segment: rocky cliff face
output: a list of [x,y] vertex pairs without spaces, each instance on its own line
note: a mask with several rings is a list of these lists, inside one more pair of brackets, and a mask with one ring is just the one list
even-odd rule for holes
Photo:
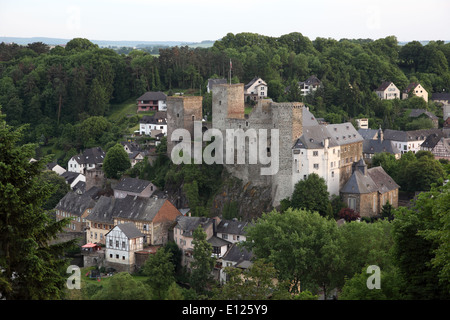
[[223,177],[222,186],[216,194],[213,200],[211,211],[211,215],[214,216],[221,215],[226,207],[226,206],[233,202],[237,211],[237,218],[248,221],[260,217],[265,212],[273,211],[271,193],[271,187],[254,186],[250,181],[244,185],[241,180],[231,176],[224,172]]

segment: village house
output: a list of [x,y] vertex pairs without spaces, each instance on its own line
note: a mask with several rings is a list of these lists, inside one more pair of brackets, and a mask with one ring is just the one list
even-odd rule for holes
[[334,137],[329,134],[327,126],[308,126],[303,128],[303,134],[296,142],[292,149],[293,156],[294,160],[293,165],[292,182],[293,188],[298,181],[306,179],[311,173],[315,173],[325,180],[329,194],[339,194],[339,181],[340,172],[339,168],[340,156],[340,147]]
[[433,102],[445,105],[446,104],[450,104],[450,93],[442,92],[440,93],[432,93],[432,95],[431,99]]
[[149,181],[141,179],[128,177],[123,177],[116,186],[113,187],[114,193],[114,197],[119,199],[120,198],[124,198],[127,196],[136,196],[140,197],[149,198],[157,188],[154,184]]
[[400,99],[400,90],[396,87],[394,83],[389,81],[384,81],[375,91],[378,97],[381,99],[389,100],[394,99]]
[[402,99],[404,100],[408,98],[408,97],[415,96],[423,98],[427,103],[428,101],[428,92],[418,83],[412,83],[408,85],[408,86],[402,93]]
[[102,165],[106,154],[99,146],[94,148],[86,149],[83,153],[72,157],[68,162],[68,171],[73,172],[84,174],[86,170],[94,169],[98,165]]
[[438,128],[439,124],[439,118],[431,112],[423,109],[412,109],[409,114],[409,117],[412,118],[418,118],[422,117],[428,119],[430,119],[433,125],[433,128]]
[[72,191],[69,191],[58,203],[55,208],[55,217],[57,221],[61,220],[65,218],[69,218],[72,220],[67,227],[66,225],[65,231],[83,233],[86,229],[86,218],[90,213],[92,209],[95,205],[94,199],[92,199],[91,194],[87,193],[80,194]]
[[85,182],[86,180],[86,176],[80,173],[76,172],[67,171],[63,173],[62,172],[61,177],[63,177],[68,185],[69,185],[71,190],[75,190],[77,185],[81,182]]
[[132,222],[117,225],[106,234],[106,244],[105,259],[108,266],[113,267],[117,270],[131,272],[135,271],[135,252],[142,250],[144,246],[143,235]]
[[246,240],[246,232],[245,228],[250,225],[250,222],[240,221],[236,219],[232,220],[221,220],[216,227],[216,231],[217,237],[221,238],[229,242],[234,243],[244,241]]
[[167,117],[166,112],[157,112],[151,116],[147,115],[142,117],[140,121],[140,126],[139,133],[142,135],[148,135],[153,137],[157,134],[162,133],[167,136]]
[[298,83],[298,85],[302,95],[305,96],[312,94],[319,89],[322,85],[321,81],[314,74],[304,81]]
[[221,284],[225,284],[228,280],[227,274],[225,270],[226,267],[232,267],[239,268],[245,270],[252,266],[252,260],[254,257],[253,253],[245,248],[238,245],[238,243],[233,243],[221,260],[222,264],[220,271],[219,279]]
[[369,122],[368,118],[359,118],[361,119],[356,119],[357,125],[358,126],[358,130],[361,129],[369,129]]
[[375,154],[384,152],[389,153],[394,155],[397,160],[401,157],[401,153],[399,149],[395,145],[393,141],[384,139],[383,131],[380,126],[380,129],[376,131],[376,136],[368,139],[364,139],[363,144],[363,157],[366,162],[370,163],[372,158]]
[[249,99],[255,101],[269,97],[268,96],[268,87],[266,82],[259,77],[254,77],[251,81],[244,86],[244,98],[246,102]]
[[140,96],[137,100],[137,112],[148,111],[167,111],[167,107],[166,103],[167,97],[163,92],[147,92]]
[[86,241],[93,243],[101,244],[106,245],[106,234],[114,227],[113,210],[114,206],[115,198],[106,196],[100,196],[95,205],[90,211],[90,214],[86,216],[86,228],[87,232],[86,237],[87,237]]
[[426,140],[420,145],[420,150],[429,151],[434,155],[436,159],[450,159],[450,138],[446,138],[443,132],[439,133],[434,133],[428,136]]
[[52,171],[58,174],[59,175],[61,175],[66,172],[66,169],[65,169],[59,165],[55,162],[51,162],[46,165],[47,170]]
[[384,171],[382,167],[367,168],[367,164],[362,159],[354,165],[352,175],[340,192],[342,200],[347,204],[349,208],[354,210],[359,213],[361,217],[376,217],[380,215],[382,208],[388,201],[394,208],[398,208],[398,191],[399,187],[393,179]]
[[420,146],[430,134],[438,133],[442,130],[436,129],[427,129],[419,130],[403,131],[387,129],[383,133],[383,137],[385,140],[389,140],[393,142],[396,148],[398,148],[402,154],[406,153],[410,151],[414,153],[420,150]]
[[124,198],[116,199],[115,200],[112,216],[114,220],[114,225],[129,222],[133,222],[138,229],[143,235],[145,245],[165,245],[169,239],[169,229],[173,224],[178,216],[182,216],[179,211],[168,199],[157,197],[147,198],[129,195]]
[[123,146],[129,157],[131,165],[131,167],[144,160],[148,153],[147,151],[142,150],[139,144],[131,142],[125,141],[127,142],[120,142]]
[[193,234],[196,228],[201,227],[205,231],[207,240],[214,236],[215,223],[216,223],[214,219],[203,217],[196,217],[184,216],[180,215],[180,216],[176,218],[176,224],[173,230],[173,238],[175,242],[182,252],[182,265],[189,267],[192,260],[192,255],[194,247],[192,242],[193,240]]

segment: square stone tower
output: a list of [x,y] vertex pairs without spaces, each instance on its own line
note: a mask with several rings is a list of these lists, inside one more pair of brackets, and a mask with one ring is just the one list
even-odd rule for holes
[[167,153],[170,159],[171,152],[176,143],[171,141],[172,134],[175,129],[184,128],[190,132],[192,141],[194,138],[194,121],[202,121],[202,96],[169,96],[166,101],[167,109]]

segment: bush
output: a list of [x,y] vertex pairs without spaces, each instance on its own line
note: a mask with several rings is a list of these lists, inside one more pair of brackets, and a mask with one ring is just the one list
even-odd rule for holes
[[339,217],[343,219],[348,222],[353,221],[354,221],[360,218],[360,214],[354,210],[349,208],[342,208],[339,212]]

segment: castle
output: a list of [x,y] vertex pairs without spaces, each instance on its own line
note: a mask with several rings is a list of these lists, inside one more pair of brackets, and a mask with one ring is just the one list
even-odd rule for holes
[[[304,179],[313,172],[324,178],[327,184],[330,194],[339,194],[339,190],[345,184],[352,174],[352,164],[362,158],[362,138],[350,122],[337,125],[319,125],[314,116],[304,104],[299,102],[277,103],[269,99],[260,99],[250,113],[246,115],[244,101],[244,84],[220,84],[212,87],[212,128],[219,130],[224,138],[231,129],[237,132],[240,128],[245,133],[252,129],[258,132],[264,131],[268,134],[263,144],[267,149],[262,151],[259,143],[258,155],[273,160],[277,160],[277,170],[270,174],[261,174],[262,170],[274,164],[260,161],[254,164],[250,160],[252,153],[256,148],[256,139],[250,135],[243,136],[249,142],[231,149],[235,159],[245,156],[246,161],[240,164],[236,161],[230,164],[224,163],[226,170],[236,177],[242,180],[244,184],[250,183],[254,186],[271,187],[272,205],[275,207],[279,205],[281,200],[291,197],[295,185],[300,179]],[[168,143],[168,153],[170,157],[172,149],[182,140],[172,136],[173,131],[178,128],[185,128],[194,136],[194,124],[196,120],[200,120],[202,115],[202,97],[167,97]],[[203,132],[209,128],[203,126]]]

